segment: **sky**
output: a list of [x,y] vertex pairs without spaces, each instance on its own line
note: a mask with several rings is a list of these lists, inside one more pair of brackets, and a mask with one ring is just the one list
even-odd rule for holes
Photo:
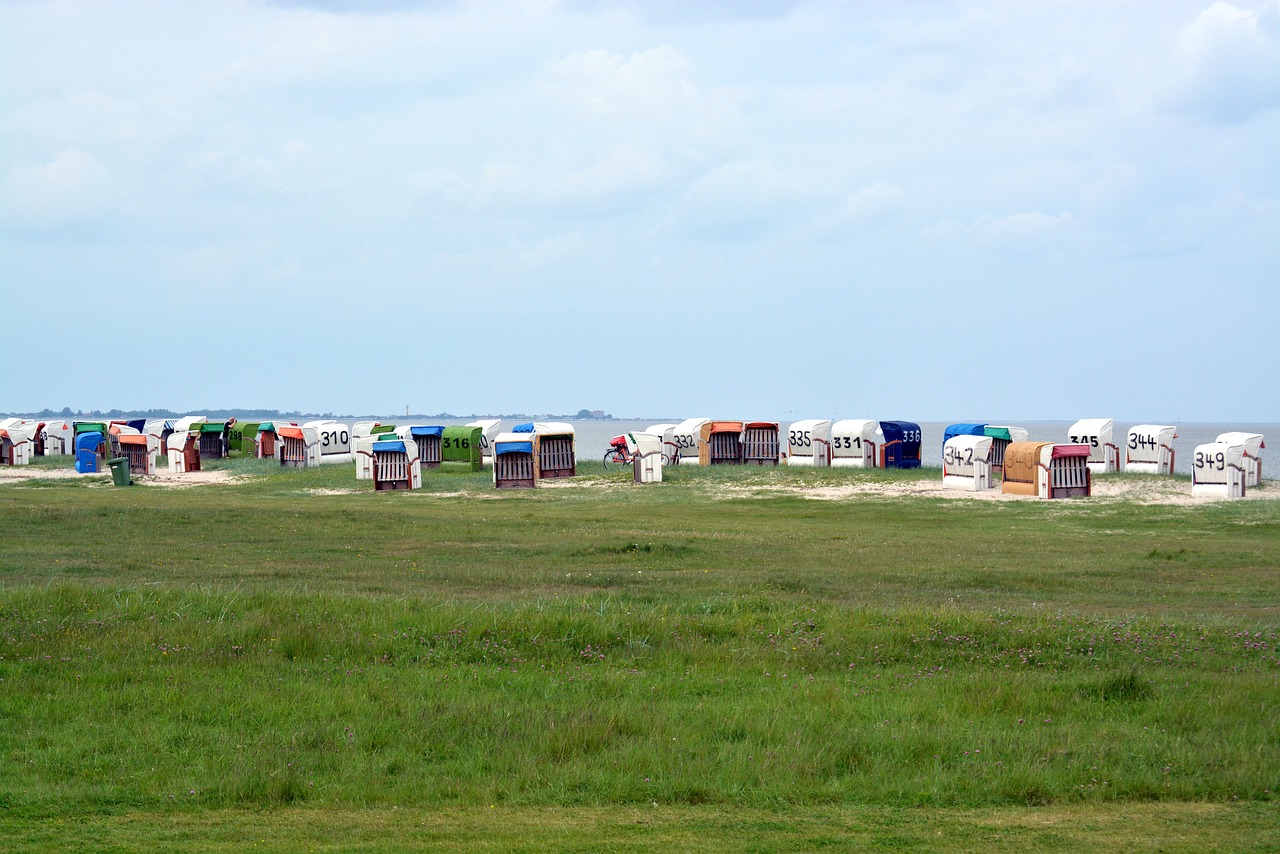
[[254,408],[349,413],[568,413],[597,408],[621,417],[1014,419],[1280,422],[1280,2],[1019,2],[939,3],[524,0],[520,2],[0,2],[0,325],[11,357],[0,373],[0,411]]

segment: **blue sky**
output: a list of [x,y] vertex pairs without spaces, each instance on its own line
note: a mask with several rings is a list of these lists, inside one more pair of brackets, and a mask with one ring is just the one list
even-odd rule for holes
[[609,2],[218,2],[0,2],[0,262],[10,360],[0,377],[0,410],[235,407],[364,413],[609,411],[620,416],[815,417],[1280,421],[1280,5],[1276,2],[955,3]]

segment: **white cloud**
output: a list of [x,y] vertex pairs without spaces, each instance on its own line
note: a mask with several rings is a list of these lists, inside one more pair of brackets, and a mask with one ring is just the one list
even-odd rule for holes
[[568,176],[565,182],[565,191],[570,197],[587,198],[633,196],[663,187],[683,172],[682,168],[660,153],[642,146],[619,144],[611,146],[587,167]]
[[[522,100],[517,91],[508,105],[494,104],[497,111],[510,110],[488,134],[480,134],[481,146],[453,159],[453,165],[416,170],[410,183],[415,193],[440,205],[455,205],[465,198],[465,211],[471,216],[524,216],[534,212],[563,216],[576,214],[609,215],[640,209],[655,197],[674,196],[691,177],[705,168],[713,150],[731,136],[732,97],[704,91],[693,80],[693,65],[684,54],[667,44],[626,54],[602,49],[572,52],[545,61]],[[468,156],[487,155],[469,168],[458,168]],[[520,136],[507,135],[501,128],[508,124],[520,127]]]
[[242,195],[257,204],[265,197],[275,198],[285,194],[295,196],[310,196],[343,180],[346,176],[330,176],[323,173],[325,165],[323,156],[308,142],[294,138],[278,146],[267,147],[245,138],[224,139],[226,145],[197,152],[175,169],[175,176],[183,181],[182,194]]
[[473,190],[468,183],[451,169],[435,171],[419,171],[411,172],[408,177],[410,190],[418,200],[430,207],[460,208],[466,205]]
[[139,129],[139,109],[136,103],[111,97],[95,87],[49,97],[40,97],[29,100],[12,99],[12,108],[6,111],[5,124],[8,136],[25,139],[38,138],[50,145],[96,148],[103,143],[130,142],[136,139]]
[[526,215],[532,212],[559,215],[586,214],[617,214],[640,207],[652,194],[668,191],[685,172],[687,167],[673,162],[661,153],[643,146],[620,143],[607,146],[585,165],[557,162],[528,165],[505,159],[484,164],[474,181],[467,181],[451,172],[415,174],[413,181],[414,190],[443,204],[454,204],[465,198],[467,211],[474,215]]
[[16,226],[55,227],[98,216],[110,206],[113,194],[113,181],[108,169],[91,154],[82,150],[70,148],[58,152],[50,161],[34,165],[20,164],[11,167],[6,174],[4,190],[6,218]]
[[1062,239],[1077,228],[1079,221],[1075,215],[1065,211],[1055,215],[1044,214],[1037,209],[1003,216],[983,215],[966,224],[945,219],[921,230],[919,238],[922,242],[931,243],[962,242],[996,250],[1023,252],[1046,249],[1053,243]]
[[1073,214],[1065,211],[1055,216],[1034,210],[1001,217],[983,217],[971,224],[970,231],[980,243],[993,246],[1025,247],[1029,244],[1052,240],[1076,227],[1077,219]]
[[696,99],[695,88],[690,79],[692,64],[684,54],[669,45],[662,45],[649,50],[633,53],[628,57],[601,49],[575,53],[549,62],[539,80],[540,89],[548,95],[570,99],[586,111],[603,115],[641,115],[653,118],[690,105]]
[[1226,2],[1215,2],[1180,32],[1171,59],[1170,80],[1161,93],[1164,104],[1172,110],[1188,113],[1210,121],[1228,123],[1241,122],[1262,110],[1280,107],[1280,6],[1272,2],[1257,9],[1242,9]]
[[612,142],[642,145],[669,152],[708,146],[719,147],[735,134],[739,96],[725,89],[707,89],[696,82],[694,63],[683,51],[667,44],[626,54],[600,49],[576,52],[548,61],[536,80],[536,91],[548,106],[562,110],[554,117],[565,124],[564,131],[591,144],[602,136]]
[[815,235],[832,236],[846,235],[884,224],[897,218],[907,208],[908,200],[904,191],[898,187],[885,182],[878,182],[859,188],[838,201],[831,209],[821,214],[813,223],[812,231]]
[[243,39],[242,52],[215,70],[204,75],[201,81],[216,89],[242,91],[246,87],[281,86],[316,80],[336,81],[371,67],[370,60],[380,52],[398,52],[402,43],[397,37],[395,20],[379,18],[355,20],[324,14],[305,12],[289,15],[268,11],[259,23],[267,25],[259,32]]
[[679,201],[671,227],[677,230],[733,241],[755,240],[799,218],[803,218],[830,197],[829,193],[781,169],[769,160],[759,158],[732,162],[714,168],[691,185]]
[[1080,209],[1083,217],[1106,216],[1115,213],[1123,215],[1126,203],[1130,201],[1139,169],[1130,161],[1115,161],[1102,165],[1093,177],[1082,188],[1080,194]]
[[581,257],[588,245],[586,238],[578,230],[545,239],[519,251],[511,268],[516,271],[527,271],[555,265]]
[[209,240],[174,248],[163,256],[151,259],[166,294],[177,300],[198,305],[205,298],[198,295],[201,288],[211,287],[227,298],[226,305],[266,303],[301,306],[308,310],[319,307],[333,309],[348,305],[354,298],[354,290],[337,292],[323,284],[331,272],[314,251],[302,256],[269,229],[264,229],[251,239],[218,240],[215,234]]
[[[640,0],[629,5],[638,14],[660,25],[701,24],[725,24],[740,20],[773,19],[787,16],[795,5],[794,0],[698,0],[694,3],[687,0]],[[584,6],[597,4],[593,3],[580,3]]]

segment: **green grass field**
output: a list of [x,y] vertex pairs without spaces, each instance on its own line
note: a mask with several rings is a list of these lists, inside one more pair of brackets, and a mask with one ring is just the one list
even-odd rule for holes
[[524,493],[492,491],[488,475],[425,473],[421,492],[376,494],[346,466],[289,472],[255,460],[215,463],[243,479],[186,489],[106,486],[110,478],[42,479],[0,485],[0,832],[5,850],[808,850],[859,847],[947,850],[1280,850],[1280,491],[1268,481],[1265,500],[1169,505],[1096,500],[1048,502],[856,497],[821,502],[774,489],[937,478],[938,473],[673,468],[663,484],[640,487],[591,463],[574,483]]

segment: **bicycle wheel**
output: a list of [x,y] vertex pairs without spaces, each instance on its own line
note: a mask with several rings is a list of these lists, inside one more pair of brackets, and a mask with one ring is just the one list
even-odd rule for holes
[[620,451],[616,449],[611,449],[604,454],[603,460],[603,464],[606,470],[615,469],[627,465],[624,454]]

